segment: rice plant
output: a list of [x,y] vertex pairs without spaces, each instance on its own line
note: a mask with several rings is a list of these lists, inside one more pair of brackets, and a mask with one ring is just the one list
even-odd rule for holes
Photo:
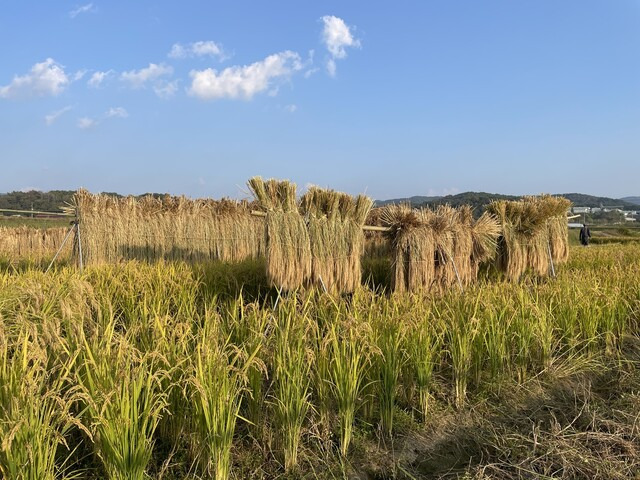
[[74,399],[73,389],[69,388],[70,372],[76,358],[71,358],[65,364],[47,365],[47,352],[34,336],[33,330],[24,328],[12,338],[0,322],[0,439],[0,473],[3,478],[9,480],[52,480],[69,476],[72,472],[66,471],[70,466],[63,458],[70,458],[73,447],[67,443],[69,430],[79,422],[73,417],[72,407]]
[[108,478],[112,480],[143,480],[151,458],[155,431],[167,404],[166,393],[162,388],[163,372],[155,368],[156,359],[151,356],[141,354],[131,347],[126,338],[118,338],[112,321],[107,331],[99,332],[92,338],[86,340],[78,371],[78,381],[83,393],[83,415],[87,429],[91,432],[96,453],[100,459]]
[[353,433],[353,429],[358,402],[361,394],[366,371],[369,367],[369,354],[363,340],[365,336],[353,324],[348,324],[341,327],[334,325],[329,333],[331,358],[329,368],[331,389],[335,400],[339,423],[340,445],[340,451],[343,456],[347,455]]
[[302,430],[310,405],[310,377],[312,360],[306,339],[309,326],[307,317],[304,311],[297,312],[295,298],[280,303],[276,316],[273,345],[273,390],[271,403],[281,445],[282,458],[285,471],[290,472],[298,465],[298,454]]
[[204,326],[197,343],[191,379],[192,390],[191,399],[194,405],[194,413],[192,424],[196,438],[197,456],[205,472],[217,480],[224,480],[229,477],[231,464],[231,448],[247,379],[246,372],[258,351],[259,346],[246,358],[242,350],[232,345],[229,340],[219,329],[219,325],[214,324],[218,319],[210,318]]

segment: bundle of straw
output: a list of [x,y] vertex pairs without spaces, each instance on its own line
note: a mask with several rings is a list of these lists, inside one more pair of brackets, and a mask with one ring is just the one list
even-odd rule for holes
[[130,259],[149,261],[166,260],[195,262],[213,260],[218,260],[234,262],[264,254],[265,246],[264,227],[261,220],[251,216],[251,207],[248,203],[225,199],[218,201],[208,199],[192,200],[182,197],[165,196],[161,198],[146,196],[141,198],[129,197],[120,198],[104,195],[93,195],[82,189],[74,196],[81,224],[81,237],[85,262],[92,264],[117,262]]
[[361,258],[364,247],[364,234],[362,229],[373,203],[371,199],[362,195],[354,198],[347,194],[312,186],[301,199],[300,209],[307,219],[312,257],[311,281],[314,285],[321,286],[333,292],[353,292],[361,282]]
[[389,236],[394,248],[393,277],[393,287],[395,291],[423,291],[444,293],[458,283],[462,286],[467,286],[476,281],[479,265],[494,256],[499,229],[497,221],[489,214],[485,214],[475,223],[471,207],[467,206],[456,208],[447,205],[439,206],[434,210],[428,209],[413,210],[409,205],[391,205],[384,208],[381,218],[384,225],[390,228]]
[[562,263],[568,259],[568,231],[566,213],[570,206],[570,202],[566,199],[548,195],[536,196],[530,196],[518,201],[496,201],[489,204],[488,210],[498,218],[501,229],[501,235],[498,246],[497,266],[511,280],[516,281],[529,269],[539,276],[545,276],[549,274],[551,261]]
[[405,204],[393,204],[383,208],[381,216],[382,224],[391,229],[387,235],[392,242],[394,258],[393,263],[392,287],[395,292],[414,291],[430,291],[435,279],[436,240],[430,222],[432,215],[430,210],[415,210]]
[[[61,246],[69,228],[59,227],[41,229],[24,226],[19,227],[0,227],[0,257],[13,260],[16,259],[28,259],[32,260],[49,259],[55,255]],[[73,238],[70,238],[65,245],[58,258],[69,258],[72,252]]]
[[309,234],[304,219],[298,209],[296,194],[296,185],[288,181],[279,181],[274,179],[264,180],[260,177],[253,177],[248,181],[248,185],[254,196],[260,209],[266,213],[266,243],[267,277],[273,286],[286,290],[292,290],[302,287],[307,279],[311,278],[311,269],[312,261]]

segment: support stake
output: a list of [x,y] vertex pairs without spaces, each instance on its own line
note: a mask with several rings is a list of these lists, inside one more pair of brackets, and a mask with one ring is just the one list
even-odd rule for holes
[[83,255],[81,242],[80,229],[80,224],[78,220],[76,220],[76,238],[78,250],[79,269],[82,274],[83,271]]
[[551,252],[550,243],[549,241],[548,243],[548,250],[549,260],[553,278],[556,278],[556,275],[555,268]]
[[454,260],[453,256],[448,252],[445,250],[451,261],[454,268],[454,272],[455,272],[458,284],[461,291],[461,292],[465,292],[460,278],[459,273]]
[[55,261],[61,252],[69,237],[76,227],[77,225],[78,224],[74,221],[71,226],[64,238],[59,248],[45,272],[46,273],[50,270]]

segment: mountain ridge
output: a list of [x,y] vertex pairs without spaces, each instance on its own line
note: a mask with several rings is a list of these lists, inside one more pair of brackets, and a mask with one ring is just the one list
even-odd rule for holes
[[[66,204],[71,203],[75,190],[53,190],[46,192],[37,191],[0,193],[0,209],[52,211],[57,211]],[[393,203],[409,203],[413,206],[435,206],[446,204],[457,206],[467,204],[481,211],[489,203],[494,200],[516,200],[523,197],[522,196],[483,192],[465,192],[457,194],[442,196],[425,196],[417,195],[408,197],[374,201],[376,206],[381,206]],[[558,195],[569,199],[576,206],[595,207],[606,206],[613,206],[628,210],[635,210],[640,208],[640,196],[631,196],[618,199],[607,197],[602,197],[579,193],[563,193]],[[104,192],[110,195],[122,196],[112,192]],[[150,193],[155,196],[162,196],[164,194]]]

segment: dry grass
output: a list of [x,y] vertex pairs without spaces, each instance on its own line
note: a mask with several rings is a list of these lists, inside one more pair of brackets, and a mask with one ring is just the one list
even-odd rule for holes
[[119,198],[103,195],[93,195],[82,189],[75,196],[80,218],[83,253],[87,264],[112,263],[130,259],[154,261],[159,259],[193,261],[218,260],[234,262],[263,255],[265,250],[265,237],[263,220],[250,216],[251,207],[249,203],[225,199],[217,201],[205,199],[191,200],[184,197],[171,197],[155,198],[150,196],[139,199],[132,197]]
[[[56,253],[60,247],[69,228],[70,227],[59,227],[43,229],[33,228],[24,226],[12,228],[0,227],[0,257],[4,257],[10,259],[25,259],[36,260],[52,258]],[[67,242],[64,249],[61,253],[59,258],[69,258],[72,251],[73,238],[70,238]]]

